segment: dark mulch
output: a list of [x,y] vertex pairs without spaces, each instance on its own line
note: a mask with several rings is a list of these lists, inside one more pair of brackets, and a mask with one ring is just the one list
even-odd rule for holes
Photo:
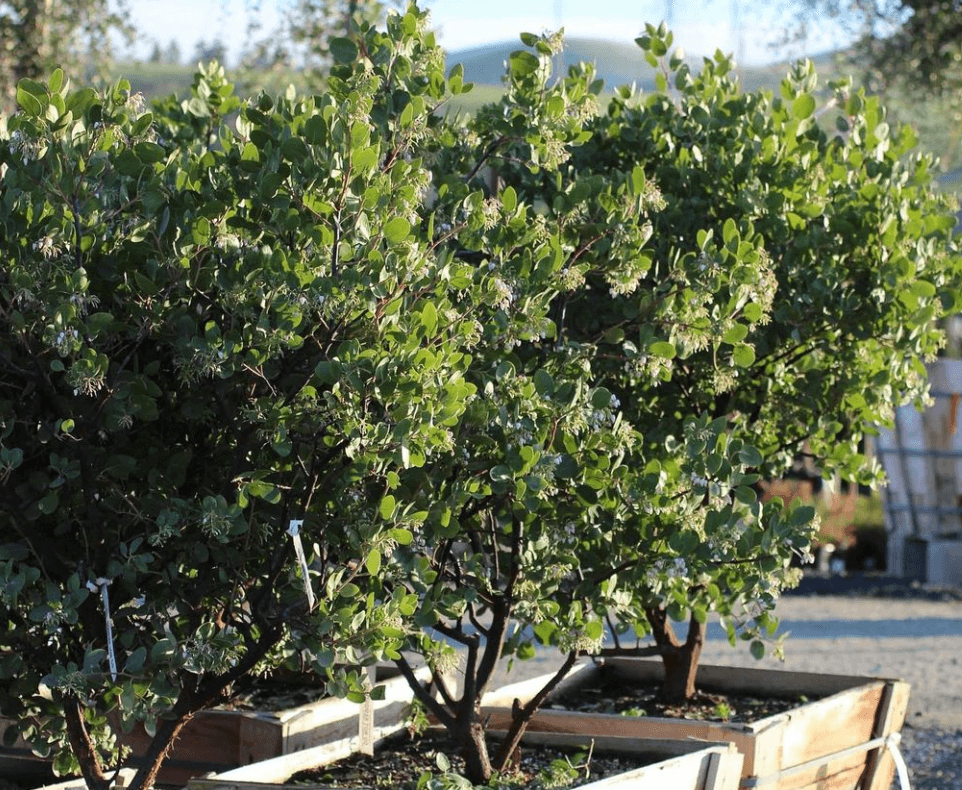
[[667,702],[662,698],[660,685],[626,684],[623,678],[602,668],[594,680],[579,686],[552,701],[547,708],[593,713],[731,722],[754,722],[795,708],[815,697],[779,697],[699,691],[695,698],[681,704]]
[[[457,743],[441,733],[430,732],[422,736],[405,733],[393,737],[379,747],[373,757],[356,755],[325,767],[301,772],[288,779],[286,783],[328,788],[350,788],[354,790],[414,790],[423,774],[441,775],[447,771],[463,776],[465,763],[458,753]],[[656,755],[634,754],[602,754],[591,750],[590,739],[586,739],[585,748],[575,750],[523,745],[519,761],[504,775],[496,786],[515,789],[528,788],[576,787],[581,784],[596,781],[665,759]],[[488,745],[493,754],[497,748],[497,744],[492,742]]]

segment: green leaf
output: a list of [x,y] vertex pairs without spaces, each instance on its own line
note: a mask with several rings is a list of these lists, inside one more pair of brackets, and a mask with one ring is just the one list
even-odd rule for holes
[[359,597],[361,592],[359,586],[351,582],[345,584],[338,590],[338,594],[341,598],[350,599],[355,599]]
[[612,399],[612,393],[606,387],[598,387],[592,392],[591,399],[592,406],[596,409],[605,409],[611,407]]
[[585,633],[588,638],[592,640],[600,640],[604,634],[604,626],[599,620],[593,620],[586,623],[585,628]]
[[726,331],[722,338],[722,342],[732,345],[740,344],[748,334],[748,327],[742,324],[736,324]]
[[759,467],[764,463],[764,459],[762,455],[757,449],[750,445],[746,445],[741,448],[738,453],[740,462],[749,467]]
[[386,239],[389,243],[396,244],[408,238],[411,230],[411,224],[403,217],[398,216],[392,219],[385,224],[383,232]]
[[535,373],[533,378],[536,391],[544,398],[550,397],[554,391],[554,379],[548,372],[542,369],[538,369]]
[[335,37],[330,40],[329,45],[329,49],[335,63],[344,64],[352,63],[357,59],[359,52],[358,46],[351,39],[344,37]]
[[396,509],[396,500],[394,496],[389,494],[383,497],[379,506],[379,512],[382,518],[389,521],[393,516]]
[[124,665],[124,673],[138,674],[142,669],[147,657],[146,647],[140,646],[129,655]]
[[53,71],[48,81],[48,86],[50,94],[60,93],[62,88],[64,85],[64,73],[61,68],[57,67]]
[[413,534],[410,530],[403,528],[394,528],[389,531],[390,538],[399,545],[405,546],[410,545],[413,541]]
[[[44,104],[32,93],[22,87],[18,87],[16,93],[17,103],[26,115],[33,117],[39,117],[43,115],[44,111]],[[27,81],[22,79],[21,84]]]
[[428,301],[421,310],[421,324],[425,330],[426,336],[431,337],[433,336],[437,327],[438,319],[437,311],[433,302]]
[[799,96],[792,102],[792,112],[795,117],[802,120],[809,118],[814,112],[816,105],[815,99],[811,95],[806,93]]
[[377,576],[380,570],[382,559],[380,551],[376,549],[372,549],[369,553],[365,561],[365,566],[368,572],[372,576]]
[[746,368],[751,366],[755,361],[756,355],[753,347],[747,344],[742,343],[735,346],[733,350],[733,359],[736,365]]
[[750,649],[751,655],[757,660],[761,660],[764,656],[766,651],[764,643],[760,640],[756,640],[751,641]]
[[513,187],[509,186],[502,191],[501,196],[502,207],[506,213],[510,213],[514,211],[517,205],[517,194]]
[[527,51],[520,50],[512,53],[509,57],[509,67],[513,76],[520,78],[531,75],[537,71],[540,66],[540,62],[537,56]]
[[56,491],[49,491],[38,503],[38,507],[41,512],[47,515],[54,513],[57,509],[59,505],[59,498]]
[[675,347],[672,343],[665,341],[659,341],[649,345],[649,351],[651,355],[660,358],[671,359],[676,356],[676,351]]

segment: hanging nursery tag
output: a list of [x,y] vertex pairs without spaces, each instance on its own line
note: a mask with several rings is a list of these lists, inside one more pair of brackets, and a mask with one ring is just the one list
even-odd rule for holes
[[312,587],[310,582],[309,571],[299,531],[303,523],[303,520],[291,520],[289,525],[288,532],[291,535],[297,560],[299,565],[304,584],[306,597],[308,601],[309,611],[313,609],[315,604],[315,599]]
[[375,681],[375,672],[374,667],[368,667],[364,670],[366,674],[364,686],[367,693],[364,700],[361,704],[359,714],[358,745],[357,751],[361,754],[373,756],[374,750],[374,704],[369,692],[373,689]]
[[108,587],[111,582],[109,579],[101,577],[96,580],[96,584],[88,581],[86,586],[93,592],[97,592],[99,586],[104,609],[106,633],[109,667],[111,675],[112,681],[116,682],[117,676],[117,664],[113,641],[113,631],[109,600]]

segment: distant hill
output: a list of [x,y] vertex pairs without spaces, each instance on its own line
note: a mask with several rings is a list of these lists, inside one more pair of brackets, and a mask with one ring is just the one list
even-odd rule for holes
[[[589,38],[571,38],[565,40],[565,49],[562,56],[565,66],[580,62],[594,62],[599,77],[604,80],[606,89],[610,91],[619,86],[634,83],[643,91],[653,90],[655,70],[645,60],[643,51],[636,44]],[[524,47],[520,42],[506,41],[452,52],[447,55],[447,70],[459,62],[464,66],[466,80],[481,85],[501,85],[510,53]],[[743,87],[747,90],[762,88],[775,89],[788,70],[786,63],[763,66],[739,68]],[[812,58],[820,72],[831,71],[833,62],[833,54],[827,54]],[[700,56],[689,56],[685,59],[692,71],[697,72],[702,68],[705,59]]]

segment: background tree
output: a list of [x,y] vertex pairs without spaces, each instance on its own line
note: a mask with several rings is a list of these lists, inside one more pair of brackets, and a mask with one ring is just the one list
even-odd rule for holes
[[242,62],[246,78],[263,84],[290,81],[295,71],[297,82],[317,87],[323,84],[332,61],[330,43],[332,39],[351,35],[357,25],[384,23],[386,10],[403,8],[405,4],[400,0],[290,0],[280,6],[281,22],[274,28],[264,33],[259,16],[259,3],[248,3],[248,40]]
[[182,55],[180,46],[176,39],[172,38],[164,50],[163,57],[163,62],[173,64],[180,64],[182,59]]
[[218,38],[214,38],[209,42],[204,39],[198,40],[195,46],[192,60],[196,63],[208,63],[213,61],[222,64],[226,64],[227,54],[227,49],[223,41]]
[[854,62],[867,70],[869,90],[878,91],[893,83],[904,85],[917,93],[921,90],[936,94],[948,93],[957,94],[962,88],[962,15],[957,3],[940,0],[796,0],[791,6],[801,27],[814,18],[823,23],[826,18],[848,31],[855,40]]
[[127,20],[130,16],[123,0],[11,0],[0,6],[0,109],[13,110],[16,84],[24,77],[38,79],[58,66],[78,75],[88,75],[107,65],[115,48],[115,33],[131,40],[132,31]]

